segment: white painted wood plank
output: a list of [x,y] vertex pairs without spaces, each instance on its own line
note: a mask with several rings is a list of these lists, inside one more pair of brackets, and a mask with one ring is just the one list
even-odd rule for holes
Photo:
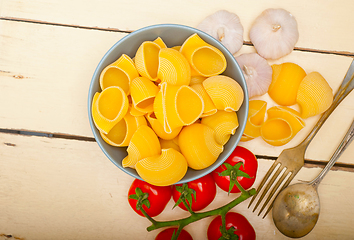
[[[159,230],[148,233],[145,229],[150,225],[148,221],[133,212],[127,202],[127,192],[133,178],[122,172],[116,167],[103,155],[95,142],[89,142],[72,140],[4,134],[0,134],[0,230],[0,235],[5,234],[30,240],[35,239],[139,239],[153,240]],[[323,181],[319,188],[321,203],[321,212],[319,221],[313,232],[303,239],[351,239],[354,234],[353,224],[354,220],[351,215],[354,211],[354,205],[350,203],[354,195],[352,184],[354,177],[354,172],[331,171]],[[269,214],[264,220],[247,208],[248,200],[232,210],[245,215],[254,227],[257,234],[257,239],[287,239],[276,230]],[[212,218],[208,218],[185,227],[195,239],[206,239],[206,229]],[[172,210],[173,200],[171,200],[162,214],[156,218],[162,220],[169,220],[187,216],[186,212],[177,208]],[[205,210],[210,210],[225,204],[238,194],[232,194],[228,197],[226,193],[219,189],[217,196],[212,204]],[[318,174],[321,169],[315,168],[303,168],[294,181],[300,180],[310,180]],[[255,185],[256,187],[273,161],[259,160],[259,168]]]
[[[76,135],[92,137],[87,114],[87,94],[92,75],[98,63],[106,51],[125,34],[90,30],[6,21],[0,21],[1,32],[0,41],[3,50],[0,59],[0,118],[0,128],[19,129]],[[330,157],[352,120],[354,115],[353,103],[354,93],[351,93],[341,104],[318,134],[308,150],[306,157],[315,160],[326,160]],[[294,51],[294,52],[276,62],[292,61],[303,67],[307,72],[318,71],[325,77],[335,92],[344,76],[351,61],[351,57],[346,57],[334,55]],[[307,126],[289,143],[281,147],[273,147],[258,139],[242,144],[253,150],[256,154],[263,155],[276,156],[286,147],[293,146],[301,141],[315,124],[318,117],[314,117],[306,120]],[[340,160],[342,162],[353,163],[354,146],[350,146]],[[244,46],[239,53],[254,51],[254,47]],[[273,104],[268,97],[269,104]]]
[[296,46],[299,47],[338,51],[347,51],[354,52],[354,34],[352,30],[354,26],[354,17],[352,13],[354,2],[350,0],[343,0],[335,1],[331,0],[319,1],[313,1],[301,0],[294,2],[276,0],[264,1],[260,0],[250,1],[233,0],[216,2],[211,0],[201,2],[196,0],[174,0],[166,2],[137,0],[133,2],[122,0],[118,1],[102,0],[89,1],[79,0],[47,1],[39,0],[5,0],[0,13],[0,17],[10,17],[66,24],[70,24],[93,27],[113,28],[131,31],[150,25],[165,23],[174,23],[187,25],[195,27],[207,16],[218,10],[224,9],[237,14],[240,18],[245,30],[244,39],[249,41],[249,31],[255,18],[264,10],[268,8],[283,8],[289,11],[296,17],[299,27],[300,37]]

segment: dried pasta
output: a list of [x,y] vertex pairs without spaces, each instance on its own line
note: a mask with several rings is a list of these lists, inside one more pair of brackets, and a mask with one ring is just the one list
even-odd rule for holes
[[124,117],[128,110],[129,104],[128,99],[123,89],[119,87],[112,86],[105,89],[100,93],[96,93],[93,99],[92,104],[92,116],[95,124],[98,129],[104,133],[107,134],[114,126],[117,123]]
[[128,55],[124,54],[114,62],[103,69],[103,70],[100,75],[100,86],[102,90],[103,90],[108,87],[113,86],[117,86],[122,88],[126,94],[129,94],[130,90],[130,82],[135,78],[139,76],[139,75],[135,67],[135,65],[131,58]]
[[221,51],[213,46],[207,43],[196,34],[191,35],[183,44],[180,51],[187,59],[191,66],[199,76],[200,75],[207,77],[214,76],[222,73],[226,68],[227,63],[225,58]]
[[184,156],[179,152],[172,148],[167,149],[163,149],[160,155],[156,156],[148,157],[141,160],[136,164],[136,169],[139,175],[147,182],[154,185],[159,186],[166,186],[171,185],[177,182],[183,178],[187,171],[188,167],[187,162]]
[[222,145],[226,144],[229,139],[231,135],[235,134],[237,128],[238,128],[239,124],[236,112],[228,112],[220,110],[214,114],[210,116],[202,118],[201,123],[212,128],[215,132],[215,136],[216,142],[221,145]]
[[268,103],[262,100],[252,100],[250,101],[249,102],[249,109],[247,121],[243,135],[241,139],[241,141],[247,141],[251,140],[260,136],[260,129],[264,121],[266,110],[267,104]]
[[190,168],[197,170],[203,169],[213,164],[217,159],[220,154],[223,150],[223,146],[217,143],[215,138],[213,129],[203,124],[197,123],[192,124],[192,125],[184,127],[181,132],[179,136],[179,145],[181,152],[185,157],[187,161]]
[[272,65],[273,72],[272,77],[272,81],[269,87],[268,93],[271,98],[278,104],[284,106],[290,106],[296,104],[296,98],[299,86],[301,82],[306,75],[306,72],[298,65],[294,63],[286,62],[288,63],[283,63],[278,65],[276,64]]
[[100,86],[102,91],[94,94],[91,107],[93,120],[103,140],[114,147],[127,147],[127,155],[122,161],[122,166],[134,168],[142,179],[154,185],[163,186],[174,184],[183,178],[187,171],[188,167],[197,170],[203,169],[213,164],[223,150],[223,146],[235,132],[238,127],[237,111],[242,104],[244,96],[242,88],[234,79],[220,74],[226,69],[226,60],[221,51],[201,39],[198,35],[194,33],[181,46],[167,47],[164,41],[159,37],[152,41],[145,41],[141,43],[133,59],[123,53],[116,61],[104,68],[100,76]]
[[242,104],[243,103],[244,95],[243,91],[240,85],[233,79],[227,76],[221,75],[210,77],[203,81],[203,86],[218,110],[231,111],[238,111]]
[[166,82],[173,85],[189,85],[191,77],[191,69],[189,64],[186,58],[178,51],[174,49],[170,48],[164,48],[160,50],[159,55],[158,78],[162,82]]
[[158,138],[153,130],[149,127],[145,125],[141,125],[135,132],[132,137],[127,149],[128,154],[122,161],[123,167],[128,167],[135,168],[136,163],[143,158],[155,156],[161,154],[161,147]]
[[268,115],[268,119],[262,125],[260,130],[260,134],[264,141],[271,145],[275,146],[279,146],[283,145],[287,143],[305,126],[305,122],[301,119],[300,114],[296,111],[288,107],[282,106],[276,106],[271,108],[267,110]]
[[297,102],[301,108],[301,117],[306,118],[325,112],[331,105],[333,101],[333,92],[327,81],[323,77],[320,73],[316,72],[311,72],[304,78],[299,87],[297,95]]

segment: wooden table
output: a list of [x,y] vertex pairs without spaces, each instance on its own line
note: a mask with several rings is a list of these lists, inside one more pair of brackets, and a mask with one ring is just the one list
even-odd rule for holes
[[[255,51],[249,40],[249,30],[254,19],[266,8],[284,8],[293,14],[298,22],[300,37],[295,49],[290,55],[269,63],[292,61],[303,67],[306,72],[319,71],[336,92],[354,56],[354,2],[350,0],[299,1],[261,0],[206,1],[186,0],[161,1],[65,0],[60,1],[40,0],[0,0],[0,239],[146,239],[153,240],[159,231],[146,232],[149,221],[135,214],[127,203],[127,192],[133,178],[122,172],[106,158],[94,140],[89,124],[87,109],[87,94],[92,75],[98,63],[104,54],[114,43],[134,30],[153,24],[168,23],[184,24],[194,27],[207,16],[222,9],[236,13],[240,18],[245,30],[244,35],[245,44],[238,54]],[[303,239],[354,239],[354,187],[354,145],[352,143],[318,188],[321,199],[321,214],[315,229]],[[354,93],[351,93],[334,112],[311,143],[306,154],[306,164],[293,181],[313,179],[321,170],[336,148],[354,118]],[[259,139],[239,144],[250,149],[258,156],[259,164],[255,188],[282,149],[294,146],[304,138],[319,118],[314,117],[306,120],[306,127],[289,143],[281,147],[272,147]],[[257,239],[286,239],[274,226],[270,213],[264,220],[249,209],[247,200],[233,209],[247,217],[256,230]],[[206,230],[211,217],[185,227],[197,239],[206,239]],[[158,219],[168,219],[186,216],[186,212],[179,209],[171,210],[173,203],[172,199]],[[235,195],[228,196],[218,189],[218,194],[214,202],[206,209],[212,209],[231,200]]]

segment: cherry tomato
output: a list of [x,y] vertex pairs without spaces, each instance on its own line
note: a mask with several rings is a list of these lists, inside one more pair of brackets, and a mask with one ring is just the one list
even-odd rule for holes
[[[135,179],[132,184],[128,192],[128,196],[136,194],[136,188],[140,188],[141,189],[143,193],[149,193],[148,200],[150,203],[150,208],[147,208],[147,206],[143,205],[143,208],[150,217],[153,217],[158,215],[163,211],[167,204],[170,200],[172,195],[172,190],[170,186],[155,186],[143,181],[139,180],[140,179]],[[139,214],[139,215],[144,216],[142,212],[141,211],[136,209],[136,206],[137,200],[133,199],[128,199],[130,205],[133,209],[133,210]]]
[[[227,163],[233,166],[240,162],[244,163],[242,164],[239,169],[249,175],[250,178],[239,176],[237,178],[238,181],[245,190],[249,189],[255,181],[258,167],[258,162],[256,158],[252,152],[245,148],[240,146],[237,146],[231,155],[227,159],[224,163]],[[211,173],[217,185],[222,189],[227,192],[229,191],[230,181],[230,176],[221,176],[218,174],[227,169],[223,163]],[[235,184],[230,192],[235,193],[241,192]]]
[[[169,228],[162,231],[156,236],[155,240],[166,240],[171,239],[174,231],[177,231],[177,228]],[[177,239],[178,240],[193,240],[192,236],[185,230],[183,228],[179,235]]]
[[[202,177],[200,178],[187,183],[188,184],[188,188],[195,190],[196,194],[196,200],[193,194],[192,195],[192,207],[191,207],[193,211],[199,211],[203,209],[209,205],[214,199],[216,195],[216,186],[211,174],[209,174]],[[173,186],[173,193],[172,195],[174,200],[176,203],[181,195],[181,192],[180,192],[176,190],[176,186],[177,185]],[[186,211],[187,209],[183,203],[181,202],[178,206]],[[177,186],[182,186],[182,184],[178,184]],[[187,203],[189,205],[188,200]]]
[[[230,235],[234,234],[239,236],[239,240],[254,240],[256,239],[256,235],[255,231],[252,226],[246,218],[242,215],[238,213],[232,212],[228,212],[225,217],[226,223],[226,229]],[[220,228],[222,224],[221,216],[217,216],[217,217],[213,219],[208,228],[207,232],[208,240],[217,240],[222,237],[222,232],[221,234]],[[228,229],[232,228],[230,227],[234,227],[234,231]],[[227,239],[234,239],[229,236],[229,238],[224,238]]]

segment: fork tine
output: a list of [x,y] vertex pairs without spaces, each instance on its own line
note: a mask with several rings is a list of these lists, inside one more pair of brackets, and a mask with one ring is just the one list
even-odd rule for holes
[[[297,174],[292,173],[288,179],[286,181],[283,186],[280,190],[278,194],[276,195],[274,199],[277,197],[280,192],[288,186],[295,176]],[[273,206],[274,200],[273,201],[268,208],[266,212],[262,218],[263,219],[265,218],[268,213],[269,213]]]
[[262,180],[256,191],[256,193],[252,198],[248,206],[248,208],[250,207],[258,194],[262,188],[268,178],[271,174],[278,164],[278,163],[279,162],[275,161]]
[[273,184],[276,179],[284,168],[285,167],[280,166],[276,171],[266,186],[257,202],[253,210],[253,212],[255,211],[263,199],[266,194],[269,190],[270,188]]
[[259,216],[266,206],[273,196],[274,194],[277,190],[286,177],[289,173],[293,173],[287,169],[286,170],[282,175],[275,185],[274,186],[270,192],[261,209],[258,214],[258,216]]

